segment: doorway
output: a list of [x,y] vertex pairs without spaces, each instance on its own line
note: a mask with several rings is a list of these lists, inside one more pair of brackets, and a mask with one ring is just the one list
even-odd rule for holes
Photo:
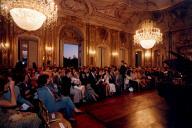
[[[84,55],[85,49],[83,41],[83,35],[80,29],[74,26],[68,25],[70,26],[66,26],[62,27],[61,31],[60,32],[59,47],[60,45],[59,51],[59,55],[60,57],[59,62],[60,66],[69,67],[79,67],[83,65],[84,65]],[[69,57],[71,58],[69,59],[75,60],[75,63],[71,64],[68,63]],[[68,54],[71,54],[71,56],[68,56]],[[66,63],[65,61],[66,59]],[[73,56],[74,55],[76,56]]]
[[108,47],[100,46],[101,47],[97,47],[97,57],[96,66],[99,67],[105,67],[110,65],[110,56],[109,58],[110,53]]
[[127,62],[126,58],[125,57],[126,52],[125,54],[125,49],[121,48],[119,52],[119,63],[118,63],[120,66],[122,61]]
[[161,58],[160,54],[160,50],[155,50],[154,53],[154,66],[156,67],[160,67],[161,65],[160,60],[161,62],[160,58]]
[[22,61],[22,63],[26,65],[30,68],[31,68],[33,63],[36,63],[37,65],[38,61],[38,40],[33,38],[19,38],[18,41],[18,60],[21,61]]
[[137,51],[135,54],[135,66],[138,67],[142,66],[142,52],[141,51]]
[[65,43],[64,46],[63,61],[63,66],[66,67],[72,67],[77,68],[79,65],[79,54],[80,54],[79,50],[79,46],[74,44],[69,44]]
[[104,59],[105,53],[105,48],[101,47],[99,47],[99,58],[100,58],[98,62],[99,66],[99,67],[103,67],[105,64],[104,65],[105,61]]

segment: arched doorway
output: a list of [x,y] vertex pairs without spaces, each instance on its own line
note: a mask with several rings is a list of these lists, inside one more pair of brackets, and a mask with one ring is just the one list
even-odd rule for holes
[[[83,35],[82,33],[77,27],[73,26],[65,26],[61,29],[60,33],[59,44],[60,52],[59,50],[60,57],[59,62],[60,60],[60,66],[71,67],[79,67],[83,65]],[[74,49],[75,49],[75,51],[71,50]]]
[[39,42],[38,38],[31,36],[22,36],[18,37],[18,60],[21,61],[22,61],[22,63],[27,65],[30,69],[31,68],[33,63],[39,64],[38,63],[38,42]]

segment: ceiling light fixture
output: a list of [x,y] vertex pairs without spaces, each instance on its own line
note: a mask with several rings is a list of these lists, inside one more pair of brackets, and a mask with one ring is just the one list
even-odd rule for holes
[[153,47],[156,43],[160,43],[162,40],[162,33],[161,33],[159,28],[156,28],[154,22],[150,20],[145,20],[141,25],[139,29],[137,31],[136,29],[136,34],[134,36],[134,42],[135,44],[139,44],[145,49],[149,49]]
[[0,8],[0,11],[2,11],[2,15],[6,17],[8,20],[10,17],[10,16],[17,25],[19,27],[22,29],[29,31],[34,31],[39,29],[43,24],[46,20],[46,25],[49,25],[57,20],[57,7],[53,1],[54,0],[2,0]]

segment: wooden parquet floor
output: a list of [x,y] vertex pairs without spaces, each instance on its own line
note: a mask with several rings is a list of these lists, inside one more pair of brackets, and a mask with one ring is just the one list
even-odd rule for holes
[[181,128],[189,128],[187,127],[192,128],[186,123],[186,119],[181,121],[179,119],[175,118],[175,113],[171,111],[169,107],[167,105],[164,99],[158,95],[158,94],[154,89],[153,91],[149,91],[132,93],[123,94],[122,96],[117,96],[105,99],[105,100],[96,103],[88,104],[82,106],[81,109],[85,111],[85,114],[75,116],[78,122],[75,128]]

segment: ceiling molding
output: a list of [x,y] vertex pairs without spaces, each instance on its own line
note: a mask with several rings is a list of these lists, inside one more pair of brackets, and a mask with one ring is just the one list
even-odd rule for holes
[[82,22],[91,23],[97,25],[105,26],[111,28],[118,30],[121,30],[132,33],[137,27],[139,23],[145,19],[151,19],[156,20],[160,22],[159,18],[164,18],[162,14],[158,13],[158,11],[164,11],[161,9],[165,9],[173,7],[184,1],[185,0],[55,0],[58,7],[59,17],[72,16],[74,16],[82,20]]

